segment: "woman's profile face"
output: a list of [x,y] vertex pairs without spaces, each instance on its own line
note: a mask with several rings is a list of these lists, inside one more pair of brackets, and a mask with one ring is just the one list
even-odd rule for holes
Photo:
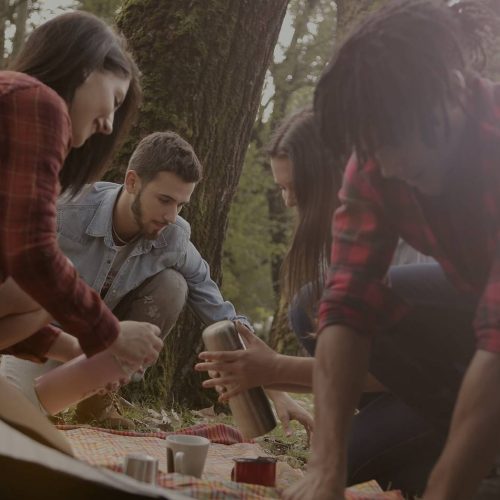
[[285,156],[279,157],[272,157],[270,162],[274,180],[276,184],[280,187],[285,206],[289,208],[294,207],[297,205],[294,186],[293,171],[293,166],[291,160]]
[[110,135],[113,129],[114,114],[125,98],[127,94],[131,78],[121,76],[109,71],[94,70],[76,90],[73,99],[69,106],[69,113],[72,125],[72,146],[76,148],[80,147],[94,134],[98,133]]

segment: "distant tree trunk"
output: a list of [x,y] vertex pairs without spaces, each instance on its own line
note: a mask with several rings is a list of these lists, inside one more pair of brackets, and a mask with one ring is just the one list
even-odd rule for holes
[[11,58],[13,58],[19,51],[24,42],[26,35],[26,27],[28,16],[29,8],[29,4],[28,0],[19,0],[17,3],[15,13],[16,11],[15,20],[15,33],[13,41]]
[[[143,74],[144,102],[138,126],[133,133],[133,138],[125,147],[121,157],[122,168],[138,139],[155,130],[176,130],[193,145],[204,166],[204,179],[196,189],[188,211],[183,214],[192,225],[192,240],[211,266],[212,277],[219,282],[221,278],[221,256],[229,209],[238,182],[260,99],[264,79],[286,10],[288,0],[130,0],[126,0],[116,22],[128,39]],[[147,376],[145,397],[192,406],[206,405],[207,397],[200,389],[200,377],[192,371],[200,345],[201,323],[187,310],[167,340],[163,357]],[[124,170],[117,169],[114,175],[120,175]]]
[[0,69],[4,69],[6,65],[5,42],[5,31],[7,23],[9,12],[9,0],[0,0]]

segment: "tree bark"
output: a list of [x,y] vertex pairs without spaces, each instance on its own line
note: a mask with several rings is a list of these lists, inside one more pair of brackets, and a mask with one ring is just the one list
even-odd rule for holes
[[[204,166],[204,178],[196,189],[189,208],[183,215],[192,224],[192,240],[211,266],[212,277],[219,282],[221,278],[221,257],[228,212],[238,181],[260,99],[264,79],[286,10],[288,0],[125,0],[116,23],[128,39],[143,75],[144,103],[138,124],[121,155],[122,167],[113,172],[121,178],[123,165],[139,139],[156,130],[175,130],[192,144]],[[167,339],[162,358],[146,377],[146,397],[195,406],[206,404],[206,395],[200,390],[200,379],[192,370],[200,347],[201,323],[187,310]]]

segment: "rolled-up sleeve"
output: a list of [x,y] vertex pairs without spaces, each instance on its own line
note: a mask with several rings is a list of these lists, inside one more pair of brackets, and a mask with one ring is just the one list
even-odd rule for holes
[[196,315],[206,324],[211,324],[217,321],[228,319],[240,321],[248,327],[253,330],[252,326],[247,318],[241,315],[237,315],[234,307],[232,303],[224,300],[217,284],[212,280],[208,263],[203,259],[201,255],[192,243],[188,242],[187,250],[180,263],[176,268],[185,278],[188,286],[188,304]]
[[331,262],[324,291],[319,310],[319,333],[327,326],[338,324],[350,327],[364,334],[371,334],[392,324],[407,311],[407,307],[391,290],[383,281],[391,262],[398,239],[397,233],[386,220],[382,199],[377,190],[373,164],[369,164],[359,171],[354,155],[348,164],[340,194],[341,205],[334,215],[332,227],[332,239]]

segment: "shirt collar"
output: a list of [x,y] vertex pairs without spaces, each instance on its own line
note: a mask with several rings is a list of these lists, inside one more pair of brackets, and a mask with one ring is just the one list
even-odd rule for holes
[[114,188],[108,190],[106,194],[101,201],[91,221],[87,227],[86,232],[87,235],[95,237],[104,237],[105,242],[109,247],[113,247],[112,228],[112,220],[114,205],[122,189],[123,185],[118,185]]

